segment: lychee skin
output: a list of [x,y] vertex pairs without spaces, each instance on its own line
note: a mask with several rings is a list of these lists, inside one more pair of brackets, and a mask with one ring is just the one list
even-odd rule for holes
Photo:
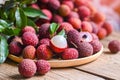
[[47,61],[43,60],[39,60],[36,62],[37,70],[38,74],[44,75],[45,74],[49,71],[50,71],[51,68],[49,63]]
[[48,38],[44,38],[39,41],[39,45],[45,44],[49,46],[50,46],[50,39]]
[[99,29],[99,27],[97,26],[98,25],[93,22],[90,22],[90,23],[92,27],[92,33],[93,33],[97,34]]
[[78,18],[69,18],[68,21],[71,25],[72,23],[72,26],[76,29],[80,29],[81,27],[81,20]]
[[9,45],[9,52],[12,54],[17,56],[21,54],[22,48],[22,46],[20,42],[16,41],[12,41]]
[[27,26],[22,29],[22,33],[29,32],[35,33],[35,29],[31,26]]
[[56,14],[54,15],[53,16],[52,21],[58,23],[62,23],[63,22],[63,18],[60,16]]
[[35,58],[35,54],[36,50],[34,46],[28,45],[30,46],[27,46],[23,49],[22,54],[23,54],[23,58],[25,58],[26,60],[26,58],[30,59],[34,59]]
[[88,8],[85,6],[80,6],[78,9],[78,11],[79,15],[82,20],[87,17],[90,16],[91,12],[90,12],[89,8]]
[[58,32],[60,32],[63,28],[67,34],[69,31],[74,29],[72,25],[70,23],[66,22],[62,22],[60,25],[59,29],[58,27]]
[[45,23],[41,25],[39,31],[39,39],[46,38],[50,38],[49,29],[50,24],[49,23]]
[[31,4],[31,7],[38,10],[40,9],[38,5],[36,3],[32,3],[34,4]]
[[116,53],[120,51],[120,41],[116,40],[113,40],[109,42],[108,47],[109,49],[112,53]]
[[53,54],[49,46],[44,44],[43,44],[39,46],[36,51],[37,59],[42,59],[47,60],[51,59]]
[[113,30],[113,28],[111,24],[107,22],[104,22],[103,26],[102,27],[106,29],[107,33],[107,35],[111,34]]
[[106,37],[107,33],[106,29],[102,28],[101,27],[98,31],[97,35],[99,39],[102,39]]
[[82,42],[77,44],[77,49],[79,53],[79,57],[85,57],[89,56],[93,54],[93,49],[92,45],[86,42]]
[[43,3],[48,3],[50,1],[48,0],[37,0]]
[[81,6],[86,4],[86,0],[75,0],[75,2],[74,2],[77,7]]
[[102,47],[102,43],[98,40],[94,40],[91,42],[89,43],[91,44],[93,48],[93,52],[94,54],[100,51]]
[[79,55],[78,51],[74,48],[69,48],[65,49],[65,50],[62,54],[62,59],[66,60],[71,59],[76,59],[80,56]]
[[19,64],[18,69],[19,73],[24,77],[28,77],[27,78],[34,76],[34,74],[35,74],[37,69],[36,65],[33,60],[27,59],[23,59],[21,63]]
[[42,21],[45,22],[49,22],[52,18],[52,14],[50,10],[46,9],[42,9],[42,12],[49,18],[46,20],[43,19]]
[[59,0],[49,0],[48,4],[50,7],[50,8],[54,10],[58,10],[59,6],[60,8],[60,4]]
[[25,32],[22,36],[22,40],[24,45],[26,46],[29,45],[36,46],[38,43],[38,38],[36,34],[29,32]]
[[72,17],[75,18],[79,18],[79,14],[77,12],[71,11],[69,15],[67,17],[68,19]]
[[73,2],[69,0],[70,1],[65,0],[67,1],[64,0],[62,3],[62,4],[66,4],[71,10],[75,7],[74,6]]
[[93,38],[93,40],[99,40],[98,36],[96,34],[92,33],[91,34]]
[[67,5],[63,4],[62,4],[59,9],[59,14],[64,17],[69,15],[71,11],[69,7]]

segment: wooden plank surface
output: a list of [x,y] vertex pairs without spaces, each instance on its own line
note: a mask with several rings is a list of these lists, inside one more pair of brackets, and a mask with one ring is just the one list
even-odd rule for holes
[[83,71],[88,72],[92,74],[94,74],[105,77],[113,79],[120,80],[120,74],[119,76],[120,72],[120,52],[119,52],[115,54],[110,53],[110,52],[107,47],[110,40],[115,40],[113,39],[120,40],[120,34],[116,33],[113,33],[112,35],[101,41],[103,43],[104,47],[104,51],[102,55],[95,61],[89,64],[88,64],[81,66],[75,68]]

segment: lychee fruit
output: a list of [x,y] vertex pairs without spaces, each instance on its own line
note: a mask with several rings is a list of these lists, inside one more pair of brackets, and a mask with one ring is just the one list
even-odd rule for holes
[[29,59],[23,59],[21,63],[19,64],[18,69],[19,73],[24,77],[28,77],[27,78],[34,76],[34,74],[35,74],[37,69],[36,65],[33,60]]
[[22,29],[22,33],[29,32],[36,33],[34,28],[31,26],[26,26]]
[[32,3],[34,4],[31,4],[31,7],[38,10],[40,9],[38,5],[36,3]]
[[77,49],[79,53],[79,57],[84,57],[91,56],[93,53],[93,48],[91,44],[87,42],[82,42],[77,44]]
[[91,20],[98,24],[104,22],[105,20],[105,15],[103,13],[97,12],[91,17]]
[[22,52],[23,58],[25,58],[26,60],[26,58],[30,59],[34,59],[36,54],[35,55],[36,50],[34,46],[29,45],[25,47]]
[[90,23],[86,21],[83,21],[81,25],[82,32],[83,31],[92,32],[93,30],[93,29]]
[[62,52],[66,49],[68,45],[67,46],[67,41],[65,37],[61,35],[57,35],[53,37],[52,37],[50,41],[50,45],[53,51],[57,53],[61,53]]
[[39,41],[39,45],[45,44],[49,46],[50,44],[50,39],[48,38],[44,38]]
[[107,32],[104,28],[100,28],[98,31],[97,35],[99,39],[102,39],[106,37],[107,33]]
[[111,34],[113,30],[113,26],[109,23],[107,22],[103,22],[105,23],[101,26],[106,29],[107,33],[107,35],[110,35]]
[[81,27],[81,20],[78,18],[69,18],[68,21],[71,25],[72,23],[72,26],[76,29],[80,29]]
[[112,53],[116,53],[120,51],[120,41],[116,40],[113,40],[109,42],[108,47],[109,49]]
[[86,0],[74,0],[75,5],[78,7],[86,4]]
[[76,59],[80,56],[79,55],[78,51],[74,48],[69,48],[65,49],[65,50],[62,54],[62,59],[66,60],[71,59]]
[[63,28],[67,34],[71,29],[72,31],[73,27],[70,23],[66,22],[62,22],[60,25],[60,27],[59,27],[57,32],[60,32]]
[[22,50],[22,44],[20,42],[16,41],[12,41],[9,45],[9,52],[14,55],[19,56],[21,54]]
[[71,11],[69,7],[67,5],[63,4],[62,4],[58,10],[60,15],[64,17],[69,15]]
[[38,43],[38,39],[37,35],[31,32],[25,32],[22,36],[22,40],[24,45],[26,46],[29,45],[36,46]]
[[37,60],[36,64],[37,68],[38,75],[39,74],[44,75],[45,74],[49,71],[50,71],[51,68],[49,63],[45,60]]
[[46,4],[47,2],[48,4],[49,0],[37,0],[39,1]]
[[93,40],[99,40],[98,36],[94,33],[91,33],[91,34],[93,38]]
[[77,30],[73,29],[74,30],[70,30],[67,34],[67,40],[69,44],[70,45],[74,45],[72,46],[76,47],[76,44],[80,42],[81,38],[80,39],[79,32]]
[[92,28],[92,33],[93,33],[97,34],[99,29],[98,25],[97,24],[93,22],[88,22],[91,24]]
[[74,7],[73,1],[71,0],[67,1],[69,0],[65,0],[61,3],[64,4],[66,4],[72,11]]
[[89,17],[91,13],[88,7],[84,6],[80,6],[78,9],[78,11],[79,15],[82,20],[87,17]]
[[45,23],[41,25],[39,29],[39,37],[40,39],[45,38],[50,38],[49,29],[50,23]]
[[94,40],[89,43],[91,44],[93,48],[93,52],[94,54],[100,51],[102,47],[102,43],[98,40]]
[[46,9],[42,9],[42,12],[46,15],[48,19],[44,20],[46,19],[40,19],[44,22],[49,22],[52,18],[52,14],[50,10]]
[[49,46],[45,44],[43,44],[39,46],[38,47],[36,51],[37,59],[43,59],[47,60],[51,59],[53,54]]
[[69,15],[67,17],[68,19],[72,17],[75,18],[79,18],[79,14],[77,12],[73,11],[71,11]]
[[91,42],[93,39],[92,35],[90,34],[92,33],[86,32],[81,32],[79,33],[80,39],[80,41],[83,42]]
[[63,21],[63,19],[60,15],[54,14],[52,20],[54,22],[58,23],[62,23]]
[[60,4],[59,0],[49,0],[48,4],[50,8],[50,9],[54,10],[58,10],[60,6]]

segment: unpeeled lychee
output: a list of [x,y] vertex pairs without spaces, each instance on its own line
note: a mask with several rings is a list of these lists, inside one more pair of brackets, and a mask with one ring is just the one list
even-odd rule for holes
[[39,46],[38,47],[36,51],[37,59],[43,59],[47,60],[51,59],[53,54],[52,53],[52,52],[49,46],[45,44],[43,44]]
[[62,4],[66,4],[71,10],[74,8],[74,5],[72,0],[66,1],[68,0],[64,0],[62,3]]
[[79,18],[79,14],[77,12],[73,11],[71,11],[69,15],[67,17],[68,19],[72,17],[77,18]]
[[23,59],[21,63],[19,64],[18,69],[19,73],[24,77],[31,77],[35,74],[37,69],[36,66],[36,65],[33,60],[27,59]]
[[91,44],[87,42],[80,42],[82,43],[77,43],[77,49],[79,53],[79,57],[85,57],[89,56],[93,54],[93,48]]
[[50,44],[50,39],[48,38],[44,38],[39,41],[39,45],[45,44],[49,46]]
[[38,60],[36,63],[37,68],[37,72],[42,75],[46,74],[49,70],[50,71],[51,68],[49,63],[47,61],[43,60]]
[[112,53],[116,53],[120,51],[120,41],[116,40],[113,40],[109,42],[108,47],[109,49]]
[[60,4],[59,0],[49,0],[48,4],[50,8],[50,9],[54,10],[58,10],[59,6],[60,8]]
[[91,44],[93,48],[93,52],[94,54],[100,51],[102,47],[102,43],[98,40],[94,40],[89,43]]
[[22,29],[22,33],[29,32],[35,33],[35,29],[31,26],[26,26]]
[[62,54],[62,58],[66,60],[71,59],[76,59],[80,56],[79,55],[78,51],[74,48],[69,48],[65,49],[65,50]]
[[34,46],[29,45],[25,47],[22,52],[23,58],[34,59],[35,58],[35,54],[36,50]]
[[22,40],[24,45],[26,46],[29,45],[36,46],[38,43],[38,39],[37,35],[31,32],[25,32],[22,36]]
[[97,35],[99,39],[102,39],[106,37],[107,33],[106,29],[102,28],[101,27],[98,31]]
[[18,55],[17,56],[21,54],[22,48],[22,44],[20,42],[16,41],[12,41],[9,45],[9,52],[14,55]]
[[42,9],[42,12],[46,15],[48,19],[46,20],[44,20],[42,19],[43,22],[47,22],[51,20],[52,18],[52,14],[50,10],[46,9]]
[[62,23],[63,21],[63,19],[60,15],[54,14],[52,20],[54,22],[58,23]]

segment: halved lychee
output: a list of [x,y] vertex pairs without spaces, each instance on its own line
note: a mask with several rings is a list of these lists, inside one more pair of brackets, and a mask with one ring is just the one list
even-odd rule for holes
[[93,39],[92,35],[88,32],[80,32],[79,35],[81,40],[79,41],[84,42],[91,42]]
[[51,47],[54,52],[59,53],[63,52],[67,47],[67,41],[65,37],[61,35],[57,35],[55,36],[51,39],[50,44]]

